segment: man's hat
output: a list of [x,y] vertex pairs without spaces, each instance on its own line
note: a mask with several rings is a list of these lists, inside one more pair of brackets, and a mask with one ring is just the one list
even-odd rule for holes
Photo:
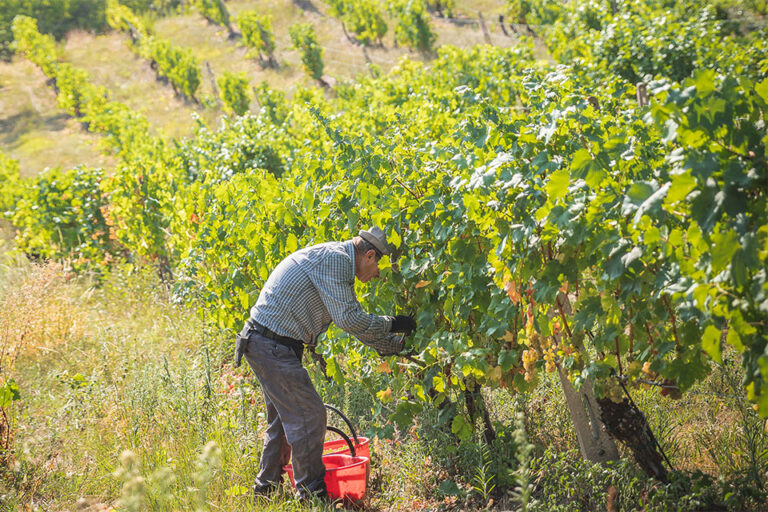
[[358,235],[370,243],[380,252],[385,255],[391,254],[391,248],[387,242],[385,233],[378,226],[374,226],[367,230],[361,230]]

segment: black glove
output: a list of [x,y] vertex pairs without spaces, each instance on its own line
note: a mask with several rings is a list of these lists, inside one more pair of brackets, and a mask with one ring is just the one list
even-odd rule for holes
[[398,315],[392,318],[390,332],[405,332],[407,335],[416,330],[417,326],[415,319],[411,316],[403,315]]

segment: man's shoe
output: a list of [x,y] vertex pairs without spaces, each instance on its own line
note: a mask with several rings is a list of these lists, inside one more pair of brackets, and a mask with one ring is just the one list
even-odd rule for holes
[[296,498],[300,501],[304,501],[306,502],[316,500],[329,503],[332,501],[325,487],[324,488],[311,492],[306,489],[301,489],[296,492]]
[[263,483],[257,480],[253,487],[254,497],[269,497],[276,491],[278,487],[277,483],[273,482],[269,482]]

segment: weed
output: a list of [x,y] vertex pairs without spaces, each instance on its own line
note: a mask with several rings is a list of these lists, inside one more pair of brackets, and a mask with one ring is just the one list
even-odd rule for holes
[[128,512],[140,512],[143,508],[145,497],[145,481],[140,473],[138,461],[136,455],[132,452],[126,449],[120,456],[121,467],[115,471],[114,476],[122,482],[122,495],[116,504],[119,508],[124,509]]
[[534,446],[528,441],[528,437],[525,428],[524,415],[519,412],[515,419],[515,429],[514,434],[518,447],[516,458],[517,458],[519,465],[515,475],[518,484],[513,493],[514,498],[519,502],[521,511],[527,512],[533,488],[531,481],[531,463]]
[[472,488],[479,496],[483,503],[487,503],[496,487],[496,480],[495,475],[491,470],[492,461],[490,455],[489,450],[487,445],[481,445],[482,462],[478,467],[472,479]]
[[54,264],[28,266],[24,268],[6,267],[2,270],[4,280],[0,292],[0,466],[6,466],[11,460],[15,426],[14,403],[21,398],[23,392],[16,380],[16,365],[18,358],[29,351],[58,351],[73,337],[77,336],[82,325],[81,308],[72,307],[71,299],[63,292],[65,277],[62,265]]
[[221,452],[214,441],[210,441],[204,447],[196,463],[196,471],[194,474],[194,480],[197,487],[196,494],[197,510],[202,511],[206,509],[207,493],[210,483],[213,478],[216,471],[220,464]]

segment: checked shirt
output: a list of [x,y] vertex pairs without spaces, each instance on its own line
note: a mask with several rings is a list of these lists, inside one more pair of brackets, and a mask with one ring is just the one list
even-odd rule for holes
[[309,345],[315,345],[319,335],[326,331],[331,321],[343,330],[351,334],[383,355],[394,354],[402,350],[400,335],[390,333],[391,320],[385,317],[366,313],[358,302],[354,289],[354,278],[355,257],[353,244],[350,240],[343,242],[329,242],[302,249],[288,256],[273,270],[261,291],[255,306],[251,309],[250,318],[278,334],[300,340]]

